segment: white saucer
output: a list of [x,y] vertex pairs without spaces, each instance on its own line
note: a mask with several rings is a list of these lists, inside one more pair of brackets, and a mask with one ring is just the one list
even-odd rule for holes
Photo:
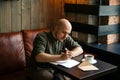
[[[93,64],[97,63],[97,60],[93,59],[95,60],[90,61],[91,64]],[[82,61],[85,61],[85,59],[82,59]]]

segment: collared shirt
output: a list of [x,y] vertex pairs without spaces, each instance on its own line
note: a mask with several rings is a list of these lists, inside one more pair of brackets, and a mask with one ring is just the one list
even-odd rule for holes
[[40,52],[44,52],[50,54],[55,54],[53,55],[59,54],[66,48],[70,50],[71,50],[76,47],[81,46],[69,36],[65,39],[66,40],[60,41],[58,40],[53,37],[52,32],[42,32],[44,33],[39,33],[36,37],[33,44],[33,50],[30,58],[29,65],[29,66],[34,68],[40,66],[40,67],[44,67],[47,66],[47,63],[40,63],[36,62],[35,57],[36,55],[42,53]]

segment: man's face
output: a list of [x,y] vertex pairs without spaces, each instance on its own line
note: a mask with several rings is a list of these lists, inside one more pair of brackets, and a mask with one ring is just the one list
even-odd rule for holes
[[66,39],[71,32],[71,28],[69,27],[62,27],[58,29],[56,29],[56,31],[55,35],[58,40],[62,41]]

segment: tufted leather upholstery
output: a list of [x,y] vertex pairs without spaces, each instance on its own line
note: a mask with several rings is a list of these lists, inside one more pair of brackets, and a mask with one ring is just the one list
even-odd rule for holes
[[28,60],[31,54],[31,52],[33,48],[33,43],[34,39],[37,34],[37,33],[45,31],[50,31],[46,28],[41,28],[43,29],[33,30],[23,30],[19,32],[2,33],[0,33],[0,80],[26,80],[26,76],[28,76],[28,72],[27,68]]

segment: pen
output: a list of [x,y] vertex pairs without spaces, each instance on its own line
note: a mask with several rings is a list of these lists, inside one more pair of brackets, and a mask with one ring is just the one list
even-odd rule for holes
[[68,49],[66,47],[62,52],[66,53],[66,52]]

